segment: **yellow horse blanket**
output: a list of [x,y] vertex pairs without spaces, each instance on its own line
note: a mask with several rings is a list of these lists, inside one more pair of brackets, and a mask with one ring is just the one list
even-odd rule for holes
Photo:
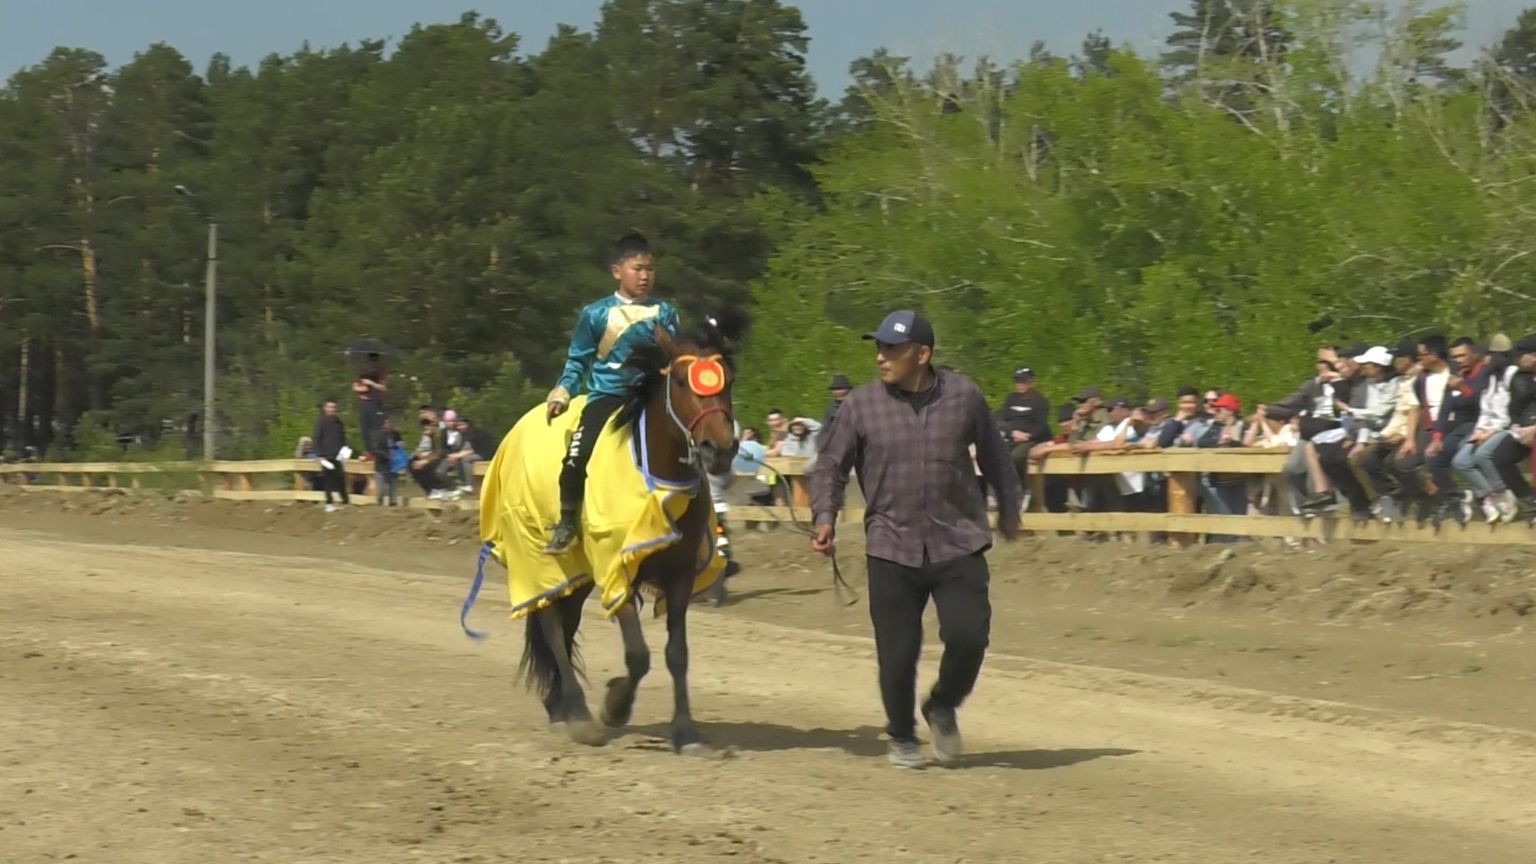
[[[643,443],[645,415],[617,430],[610,421],[596,442],[588,467],[580,540],[562,555],[545,554],[549,528],[559,519],[558,475],[587,397],[580,395],[551,423],[542,404],[526,413],[504,437],[488,469],[480,499],[480,530],[491,555],[507,569],[512,619],[523,618],[594,581],[605,618],[611,618],[633,595],[639,568],[647,558],[682,541],[676,525],[698,494],[710,494],[702,482],[684,486],[654,478],[646,468],[643,446],[636,446],[636,434]],[[710,589],[726,564],[716,548],[714,507],[708,507],[709,531],[697,541],[694,594]],[[665,611],[665,599],[651,588],[658,616]]]

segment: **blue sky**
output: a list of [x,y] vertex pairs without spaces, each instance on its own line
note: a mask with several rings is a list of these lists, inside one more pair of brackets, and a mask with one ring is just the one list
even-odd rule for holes
[[[470,7],[498,20],[505,29],[523,34],[526,49],[538,51],[560,21],[588,29],[597,16],[602,0],[117,0],[0,0],[0,78],[43,59],[55,45],[86,46],[118,65],[152,42],[164,41],[183,52],[200,71],[215,51],[227,52],[238,65],[253,65],[267,52],[290,52],[307,40],[316,48],[372,37],[399,38],[413,22],[450,21]],[[845,87],[848,62],[881,46],[923,62],[945,49],[972,59],[983,53],[1006,61],[1024,56],[1035,39],[1044,39],[1058,54],[1074,52],[1084,34],[1100,27],[1117,43],[1129,43],[1144,53],[1156,50],[1169,30],[1168,10],[1187,7],[1184,0],[804,0],[800,3],[811,37],[809,64],[823,95],[836,96]],[[1471,0],[1465,41],[1472,47],[1494,42],[1522,9],[1536,0]]]

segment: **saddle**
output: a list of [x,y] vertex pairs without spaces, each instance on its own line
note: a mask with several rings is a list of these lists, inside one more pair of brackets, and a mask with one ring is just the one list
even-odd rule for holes
[[[697,541],[693,593],[708,591],[726,566],[714,543],[716,522],[707,487],[700,481],[682,485],[653,477],[646,462],[643,415],[620,429],[610,419],[595,444],[588,466],[579,541],[559,556],[544,553],[548,528],[559,518],[559,467],[587,399],[578,395],[560,416],[549,422],[542,404],[523,415],[501,442],[488,469],[480,499],[480,533],[492,556],[507,569],[512,619],[525,617],[592,582],[605,618],[611,618],[634,594],[640,567],[646,559],[685,540],[675,525],[702,494],[710,528]],[[665,611],[664,598],[652,591],[658,616]]]

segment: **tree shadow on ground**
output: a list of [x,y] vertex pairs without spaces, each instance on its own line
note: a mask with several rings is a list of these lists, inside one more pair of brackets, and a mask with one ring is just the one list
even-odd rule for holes
[[[837,749],[858,757],[879,757],[885,755],[887,746],[881,727],[866,726],[840,730],[821,728],[805,729],[763,722],[706,722],[699,725],[713,746],[744,752],[770,752],[796,750]],[[1134,755],[1141,751],[1121,748],[1065,748],[997,751],[968,753],[950,767],[961,768],[1007,768],[1021,770],[1041,770],[1065,767],[1105,757]],[[668,728],[664,723],[630,728],[628,732],[654,739],[635,746],[647,749],[670,749],[666,743]]]

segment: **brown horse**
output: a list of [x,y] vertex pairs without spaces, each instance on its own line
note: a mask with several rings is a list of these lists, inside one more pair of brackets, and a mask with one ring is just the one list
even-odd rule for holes
[[[650,653],[642,632],[639,606],[640,588],[646,588],[664,598],[668,638],[664,656],[673,681],[674,708],[669,737],[675,752],[710,754],[691,716],[687,678],[689,658],[686,619],[699,570],[698,551],[705,542],[713,549],[711,496],[703,473],[728,471],[737,448],[732,417],[730,347],[745,332],[746,319],[723,315],[710,320],[698,333],[673,338],[658,326],[654,349],[638,351],[629,362],[639,374],[615,420],[615,429],[628,425],[641,437],[642,460],[655,480],[692,488],[692,499],[674,526],[681,538],[642,561],[634,581],[635,595],[615,613],[623,641],[627,674],[608,680],[600,716],[603,725],[616,728],[629,722],[638,684],[650,669]],[[593,589],[591,583],[532,614],[527,621],[521,671],[527,683],[540,695],[552,725],[563,724],[572,740],[597,746],[606,738],[591,716],[578,675],[580,670],[576,641],[584,602]]]

